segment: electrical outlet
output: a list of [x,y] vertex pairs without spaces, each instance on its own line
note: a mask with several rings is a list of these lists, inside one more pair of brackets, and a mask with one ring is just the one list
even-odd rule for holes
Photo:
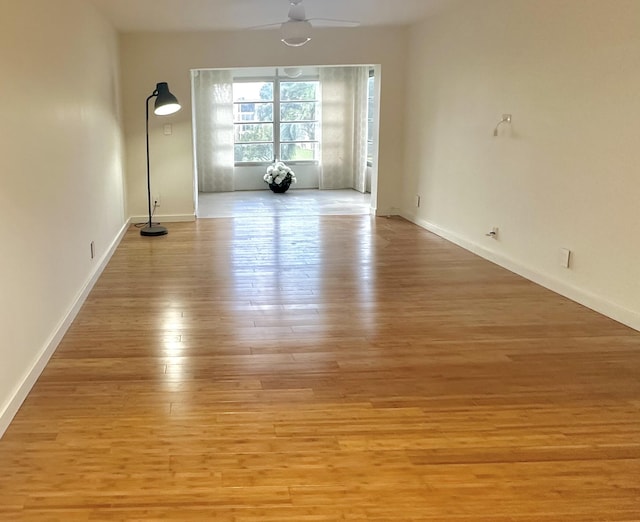
[[160,198],[160,194],[157,194],[152,197],[152,206],[159,207],[161,204]]
[[560,266],[564,268],[570,268],[571,260],[571,252],[570,250],[565,248],[561,248],[559,252],[559,256]]
[[421,203],[421,197],[420,195],[416,195],[415,204],[416,208],[419,208]]
[[93,259],[95,258],[95,246],[94,241],[91,241],[90,246],[90,258]]

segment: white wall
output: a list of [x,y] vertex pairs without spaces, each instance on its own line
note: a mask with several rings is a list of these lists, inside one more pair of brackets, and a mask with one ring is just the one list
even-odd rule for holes
[[[640,30],[640,3],[636,0],[486,0],[461,3],[412,29],[409,60],[406,163],[402,208],[404,215],[479,253],[552,288],[640,329]],[[492,131],[504,112],[513,114],[513,124],[494,139]],[[559,267],[558,251],[562,246],[574,252],[571,270]],[[498,242],[484,236],[493,226],[500,227]],[[421,207],[415,209],[415,194],[422,195]]]
[[[268,190],[268,186],[263,179],[266,169],[264,166],[242,166],[234,168],[234,176],[235,190]],[[316,165],[287,163],[293,170],[296,175],[296,183],[291,185],[291,189],[317,189],[319,185],[319,167]]]
[[[404,28],[315,29],[315,38],[302,48],[288,48],[279,41],[278,31],[249,31],[206,33],[134,33],[121,35],[121,51],[126,142],[129,215],[144,216],[146,205],[146,162],[144,140],[144,101],[159,81],[167,81],[184,108],[179,113],[165,118],[151,117],[152,192],[161,194],[160,219],[183,219],[193,216],[194,193],[193,152],[191,122],[190,69],[299,65],[332,65],[381,64],[382,81],[380,127],[379,188],[378,209],[385,214],[399,208],[403,153],[405,71],[408,31]],[[162,135],[162,126],[172,122],[174,133],[170,136]]]
[[[124,180],[121,154],[122,140],[119,117],[118,47],[116,34],[104,20],[82,0],[22,0],[1,2],[0,33],[0,115],[0,232],[0,243],[3,251],[0,263],[0,435],[4,430],[38,373],[37,369],[54,348],[74,307],[125,223]],[[90,241],[95,241],[97,258],[90,260]]]

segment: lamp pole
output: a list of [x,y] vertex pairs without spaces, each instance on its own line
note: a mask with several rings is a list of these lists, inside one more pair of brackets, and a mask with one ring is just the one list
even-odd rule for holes
[[150,157],[149,134],[149,101],[158,95],[158,90],[156,89],[146,100],[146,151],[147,173],[147,184],[148,206],[148,225],[141,229],[141,235],[146,236],[156,236],[165,235],[169,232],[166,228],[159,225],[153,227],[152,218],[151,189],[150,188]]

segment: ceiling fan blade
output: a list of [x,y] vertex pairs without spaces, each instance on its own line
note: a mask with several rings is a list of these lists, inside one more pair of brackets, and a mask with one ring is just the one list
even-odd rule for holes
[[281,27],[282,26],[282,22],[277,22],[279,23],[275,23],[262,25],[248,27],[245,29],[252,30],[257,30],[273,28]]
[[314,26],[337,27],[356,27],[360,26],[360,22],[348,20],[343,20],[320,18],[311,18],[307,20],[313,23]]

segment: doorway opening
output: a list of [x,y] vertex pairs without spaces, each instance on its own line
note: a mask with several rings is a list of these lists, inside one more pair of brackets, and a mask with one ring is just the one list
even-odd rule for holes
[[369,213],[377,201],[377,173],[380,67],[375,65],[360,66],[272,67],[221,69],[200,69],[192,71],[194,147],[194,198],[196,202],[196,216],[200,218],[228,215],[232,208],[247,210],[247,200],[253,197],[256,208],[268,208],[269,189],[264,179],[267,167],[277,160],[285,162],[295,173],[296,181],[284,198],[276,199],[284,211],[327,213],[363,213],[363,205]]

